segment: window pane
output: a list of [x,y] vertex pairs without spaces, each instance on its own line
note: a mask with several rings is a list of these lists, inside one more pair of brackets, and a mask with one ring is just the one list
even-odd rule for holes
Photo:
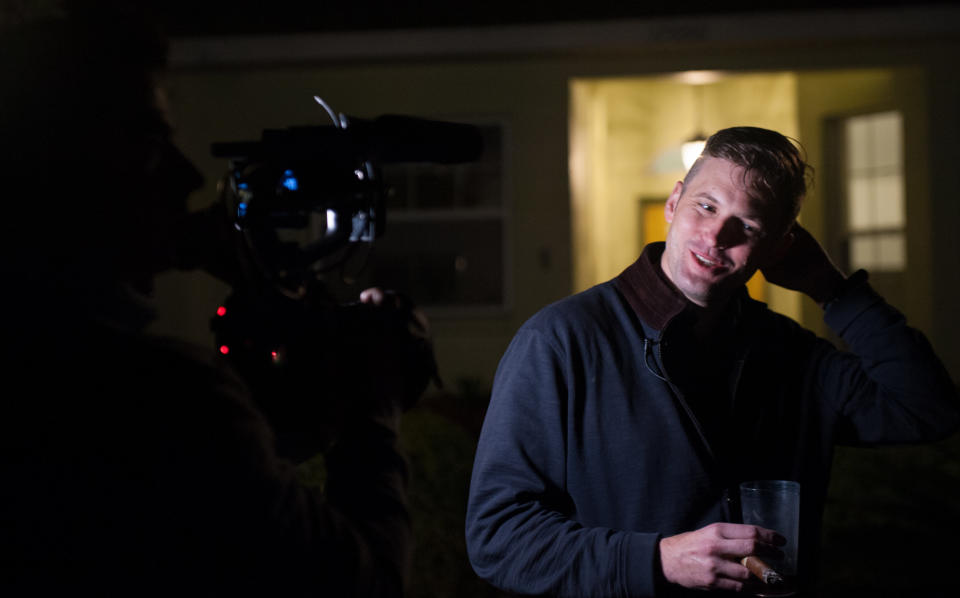
[[874,226],[873,208],[871,198],[871,188],[870,179],[862,177],[852,177],[848,183],[848,226],[850,230],[855,231],[868,230]]
[[413,177],[412,191],[415,199],[413,205],[420,209],[441,208],[447,208],[455,205],[455,186],[453,168],[434,167],[420,169]]
[[902,233],[890,233],[879,235],[877,239],[878,263],[878,269],[890,271],[901,271],[905,269],[906,263],[906,254],[904,237]]
[[897,175],[876,176],[874,185],[875,193],[875,212],[874,225],[879,228],[901,228],[905,225],[902,177]]
[[413,209],[417,206],[410,204],[416,197],[416,192],[413,187],[414,181],[413,172],[414,166],[384,165],[382,169],[382,175],[384,186],[387,191],[386,207],[389,212],[406,209]]
[[894,168],[899,169],[902,162],[902,154],[901,115],[897,112],[886,112],[872,116],[873,134],[872,152],[873,156],[872,161],[872,167],[885,169]]
[[421,306],[452,305],[498,306],[503,304],[502,224],[499,219],[431,220],[388,221],[387,232],[375,245],[365,271],[358,277],[363,285],[376,285],[395,289],[409,295]]
[[499,206],[502,193],[501,187],[500,168],[493,169],[489,168],[474,168],[463,171],[459,182],[460,196],[460,205],[466,208],[489,207]]
[[855,270],[858,269],[871,269],[877,264],[876,255],[877,253],[875,239],[870,236],[855,236],[850,238],[850,267]]
[[862,268],[877,271],[902,271],[906,265],[906,247],[904,234],[899,232],[852,236],[850,243],[850,266],[854,269]]
[[846,120],[845,125],[846,145],[847,153],[846,157],[848,170],[861,170],[869,167],[870,164],[871,146],[869,123],[867,119],[863,117],[854,117]]

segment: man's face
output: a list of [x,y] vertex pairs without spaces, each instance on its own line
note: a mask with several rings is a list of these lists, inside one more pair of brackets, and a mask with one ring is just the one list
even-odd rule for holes
[[126,247],[125,259],[121,258],[121,274],[143,292],[151,290],[153,275],[173,267],[177,226],[186,213],[186,197],[202,184],[202,177],[193,165],[174,144],[163,95],[158,91],[153,105],[123,126],[123,139],[111,150],[121,161],[116,170],[127,191],[121,201],[126,209],[120,209],[116,215],[118,229],[131,232],[121,243]]
[[661,264],[666,275],[691,302],[702,307],[722,308],[737,289],[747,282],[757,269],[773,260],[784,243],[783,229],[779,224],[777,209],[758,198],[752,197],[744,184],[744,170],[725,159],[705,157],[697,173],[685,186],[680,181],[676,184],[665,206],[665,219],[671,223]]

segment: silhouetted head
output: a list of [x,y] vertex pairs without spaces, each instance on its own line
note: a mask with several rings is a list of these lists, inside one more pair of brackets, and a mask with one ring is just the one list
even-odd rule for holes
[[0,181],[5,193],[3,227],[4,261],[14,267],[56,271],[85,270],[103,277],[148,287],[152,275],[168,266],[173,223],[184,215],[186,195],[200,184],[199,174],[171,142],[171,133],[159,80],[165,65],[167,46],[165,37],[136,3],[102,2],[69,2],[67,15],[18,25],[0,34]]

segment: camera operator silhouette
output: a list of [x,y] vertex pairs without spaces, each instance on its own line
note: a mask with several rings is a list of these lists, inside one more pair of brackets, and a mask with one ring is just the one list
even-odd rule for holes
[[[269,398],[270,389],[251,388],[210,352],[144,333],[154,313],[150,301],[153,275],[175,266],[187,195],[199,187],[202,177],[173,143],[158,77],[166,60],[164,39],[135,10],[98,10],[88,7],[61,18],[23,24],[0,33],[0,183],[3,193],[3,277],[4,281],[2,459],[0,494],[0,595],[215,596],[263,595],[394,596],[402,595],[413,539],[405,499],[406,467],[396,443],[401,410],[424,389],[428,378],[392,365],[404,342],[392,337],[362,336],[342,362],[304,364],[310,370],[287,389],[302,404],[330,407],[337,415],[324,420],[323,407],[310,408],[299,420],[301,430],[316,430],[316,447],[325,446],[326,478],[322,491],[300,483],[294,463],[276,452],[278,431],[253,401]],[[387,294],[375,289],[362,293],[360,301],[408,316]],[[332,376],[353,382],[329,386]]]

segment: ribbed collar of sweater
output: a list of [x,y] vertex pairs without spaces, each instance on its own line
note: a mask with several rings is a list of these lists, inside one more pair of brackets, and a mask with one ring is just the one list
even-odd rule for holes
[[670,321],[686,309],[688,305],[688,301],[666,276],[660,265],[665,243],[657,242],[646,246],[638,259],[613,280],[615,284],[639,318],[648,325],[657,330],[662,331]]

